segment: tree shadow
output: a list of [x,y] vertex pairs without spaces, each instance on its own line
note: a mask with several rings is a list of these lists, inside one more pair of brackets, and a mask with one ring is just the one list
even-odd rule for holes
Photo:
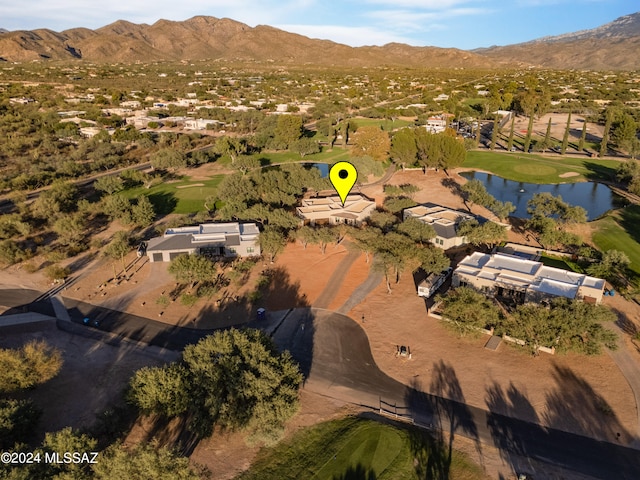
[[629,206],[621,210],[621,219],[619,223],[620,225],[635,241],[640,243],[640,205],[629,205]]
[[587,381],[568,368],[556,365],[553,372],[553,378],[556,383],[556,388],[546,394],[546,411],[543,416],[544,423],[552,427],[606,441],[628,443],[634,438],[627,429],[619,420],[605,399],[595,391]]
[[412,448],[417,460],[416,470],[420,478],[436,479],[443,478],[449,478],[453,452],[453,446],[456,432],[462,432],[474,441],[476,450],[482,455],[479,433],[471,410],[465,403],[465,398],[454,368],[449,364],[440,359],[433,367],[429,390],[431,394],[424,393],[418,379],[414,378],[408,390],[407,402],[412,412],[431,412],[431,419],[430,426],[433,430],[435,443],[426,457],[418,448],[419,438],[412,438]]
[[586,168],[590,171],[584,175],[587,179],[595,181],[616,181],[616,169],[612,167],[599,164],[593,162],[585,161],[583,164],[585,168]]
[[289,272],[282,266],[266,268],[262,273],[268,280],[267,284],[261,288],[263,304],[271,310],[277,310],[287,308],[301,308],[310,307],[311,305],[305,294],[301,293],[300,282],[292,282]]
[[141,419],[142,422],[149,422],[149,427],[145,429],[142,441],[148,443],[153,442],[157,442],[158,447],[164,447],[177,450],[182,455],[188,457],[192,454],[201,439],[197,434],[190,430],[191,420],[190,415],[186,414],[172,418],[168,418],[160,415],[154,415]]
[[519,461],[518,457],[527,455],[527,446],[519,430],[510,422],[504,421],[505,417],[526,418],[532,422],[528,427],[534,429],[536,435],[544,434],[544,430],[538,426],[539,418],[534,408],[525,395],[518,390],[512,382],[505,391],[496,381],[486,389],[485,401],[489,411],[487,418],[487,426],[494,441],[495,446],[500,450],[500,455],[515,471],[519,469]]
[[359,463],[355,466],[350,466],[346,471],[341,474],[335,475],[332,478],[332,480],[376,480],[377,476],[373,470],[365,468],[362,464]]
[[176,198],[172,193],[164,192],[156,192],[148,195],[148,197],[157,215],[162,216],[167,215],[173,212],[176,207],[178,202]]
[[461,189],[461,185],[457,181],[452,178],[448,177],[441,180],[441,184],[445,187],[449,189],[452,193],[462,198],[466,205],[466,196],[465,192]]

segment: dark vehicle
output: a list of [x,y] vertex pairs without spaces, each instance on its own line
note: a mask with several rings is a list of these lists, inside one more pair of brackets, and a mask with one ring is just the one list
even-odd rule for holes
[[145,255],[147,246],[145,242],[141,242],[137,249],[137,257],[141,257]]

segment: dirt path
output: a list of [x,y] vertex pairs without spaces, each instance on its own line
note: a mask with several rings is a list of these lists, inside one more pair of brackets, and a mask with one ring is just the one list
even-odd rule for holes
[[[341,288],[347,274],[353,263],[359,258],[360,254],[358,251],[352,250],[348,250],[347,256],[341,261],[327,282],[326,286],[322,292],[313,303],[313,306],[317,308],[328,308],[331,303]],[[345,242],[347,247],[349,245]]]

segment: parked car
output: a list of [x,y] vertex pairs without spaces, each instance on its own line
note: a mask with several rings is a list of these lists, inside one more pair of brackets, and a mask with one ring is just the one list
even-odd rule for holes
[[141,242],[137,249],[137,257],[141,257],[145,255],[147,246],[145,242]]

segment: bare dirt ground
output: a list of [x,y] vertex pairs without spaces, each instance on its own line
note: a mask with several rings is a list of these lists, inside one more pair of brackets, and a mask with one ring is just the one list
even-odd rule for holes
[[[551,137],[553,142],[558,143],[562,142],[568,119],[568,114],[564,113],[550,113],[534,119],[533,134],[539,137],[545,137],[549,119],[551,119]],[[583,116],[577,115],[571,115],[569,143],[573,143],[577,144],[580,138],[585,120]],[[592,123],[588,123],[586,140],[589,142],[600,142],[603,134],[603,126]],[[528,117],[518,116],[515,121],[514,128],[515,133],[525,137],[528,125]],[[502,130],[504,134],[508,135],[510,124],[508,123]],[[567,153],[578,153],[570,147]]]
[[93,425],[97,415],[103,412],[113,404],[120,403],[123,391],[133,373],[143,366],[161,364],[159,360],[142,352],[137,348],[127,345],[116,347],[58,330],[53,321],[14,328],[4,328],[0,337],[0,348],[16,348],[32,340],[44,340],[50,345],[60,350],[63,356],[63,366],[58,375],[48,382],[22,394],[32,399],[43,412],[42,417],[34,434],[35,441],[41,440],[45,432],[56,431],[68,426],[78,429]]

